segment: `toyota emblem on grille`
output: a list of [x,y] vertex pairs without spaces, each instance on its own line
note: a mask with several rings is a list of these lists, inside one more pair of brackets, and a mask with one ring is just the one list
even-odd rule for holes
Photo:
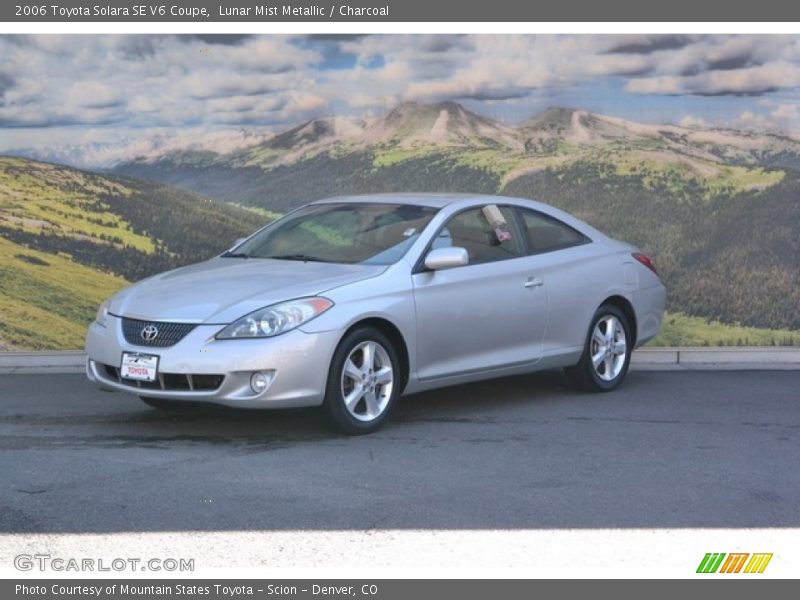
[[148,342],[152,341],[157,337],[159,332],[157,327],[153,324],[149,324],[143,328],[140,334],[143,340],[148,341]]

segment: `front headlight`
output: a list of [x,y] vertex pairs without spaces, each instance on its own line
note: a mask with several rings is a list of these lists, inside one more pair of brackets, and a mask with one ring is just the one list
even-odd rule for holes
[[216,335],[216,339],[260,338],[276,336],[296,328],[321,314],[333,306],[333,302],[324,297],[313,297],[294,300],[266,307],[244,316],[226,327]]
[[108,314],[108,310],[109,300],[105,300],[100,306],[97,311],[95,320],[98,324],[102,326],[106,326]]

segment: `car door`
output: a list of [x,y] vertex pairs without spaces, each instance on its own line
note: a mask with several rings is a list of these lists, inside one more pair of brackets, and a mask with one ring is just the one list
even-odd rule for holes
[[542,340],[546,326],[547,298],[535,274],[531,271],[522,232],[519,228],[512,208],[499,207],[507,225],[499,231],[490,224],[481,206],[457,213],[442,228],[433,243],[432,247],[451,246],[466,248],[469,256],[468,265],[435,271],[423,270],[412,275],[417,322],[417,372],[421,379],[438,378],[539,360],[542,352]]
[[543,352],[550,353],[573,348],[584,343],[588,321],[598,307],[591,302],[592,290],[600,289],[607,274],[599,263],[599,259],[588,237],[558,219],[535,210],[517,207],[521,225],[527,238],[527,244],[530,255],[530,267],[537,275],[547,293],[548,303],[547,328],[543,342]]

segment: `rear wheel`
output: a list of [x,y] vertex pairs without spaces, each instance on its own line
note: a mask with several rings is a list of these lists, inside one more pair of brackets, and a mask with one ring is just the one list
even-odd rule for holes
[[603,392],[611,391],[620,385],[628,370],[632,348],[630,342],[632,338],[629,321],[622,311],[614,305],[607,304],[600,307],[593,317],[580,361],[576,366],[565,369],[567,376],[575,386],[584,391]]
[[333,357],[328,378],[324,408],[332,425],[339,431],[349,435],[361,435],[371,433],[380,428],[387,419],[402,387],[400,364],[397,353],[390,339],[379,330],[371,327],[355,329],[342,340]]

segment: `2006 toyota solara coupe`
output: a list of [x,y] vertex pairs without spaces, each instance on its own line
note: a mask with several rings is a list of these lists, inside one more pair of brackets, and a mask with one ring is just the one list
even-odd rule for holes
[[632,246],[612,239],[559,209],[531,200],[477,195],[399,194],[330,198],[308,204],[263,227],[216,258],[147,278],[120,291],[101,306],[87,334],[87,376],[103,389],[132,392],[154,408],[171,409],[191,401],[250,408],[322,406],[337,429],[352,435],[371,432],[384,424],[400,394],[545,369],[562,368],[580,389],[603,392],[616,388],[626,375],[632,351],[659,333],[666,293],[650,258]]

